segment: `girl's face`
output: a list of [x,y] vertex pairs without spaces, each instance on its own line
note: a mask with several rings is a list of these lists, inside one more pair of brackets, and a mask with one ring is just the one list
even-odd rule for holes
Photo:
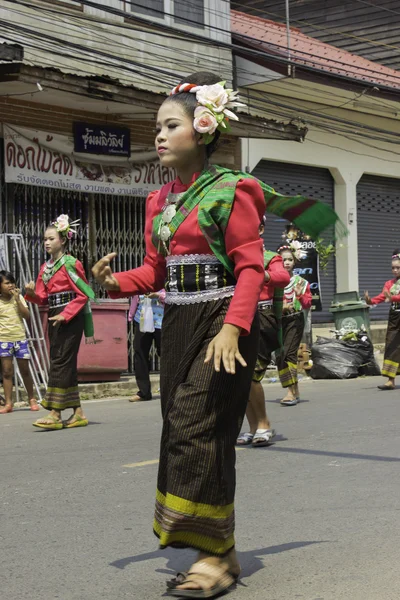
[[15,283],[10,282],[8,279],[3,279],[3,280],[0,285],[0,287],[1,295],[6,298],[11,298],[12,294],[12,292],[15,288]]
[[399,278],[400,276],[400,260],[398,259],[392,261],[392,272],[394,276],[394,277]]
[[63,241],[61,237],[55,228],[48,228],[45,232],[44,240],[44,244],[46,252],[52,256],[64,251],[65,241]]
[[284,251],[280,253],[283,261],[284,268],[289,272],[292,272],[294,267],[294,258],[291,252],[289,251]]
[[200,158],[205,159],[205,147],[201,135],[196,132],[193,127],[193,116],[189,116],[182,105],[177,102],[171,101],[165,101],[161,106],[158,112],[156,131],[155,146],[161,162],[163,166],[176,168],[179,171],[199,162]]

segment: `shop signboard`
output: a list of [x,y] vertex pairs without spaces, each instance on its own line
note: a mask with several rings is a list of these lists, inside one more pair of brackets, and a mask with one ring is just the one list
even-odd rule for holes
[[150,192],[159,188],[176,178],[176,171],[162,166],[156,156],[155,152],[142,152],[132,153],[130,159],[120,157],[99,155],[91,156],[74,152],[74,138],[63,135],[17,127],[13,125],[4,125],[5,179],[7,183],[15,183],[70,190],[78,192],[118,195],[147,196]]

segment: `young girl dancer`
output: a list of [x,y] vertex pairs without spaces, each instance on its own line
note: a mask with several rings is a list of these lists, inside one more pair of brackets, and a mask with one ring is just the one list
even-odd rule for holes
[[[42,402],[42,406],[51,412],[48,416],[38,420],[32,425],[49,430],[87,426],[88,422],[81,407],[78,388],[77,367],[77,357],[84,328],[86,337],[93,337],[93,328],[88,298],[94,298],[94,294],[87,282],[82,264],[76,259],[66,253],[66,245],[76,231],[70,227],[78,222],[70,223],[68,215],[61,215],[45,231],[44,242],[45,248],[51,259],[42,266],[35,286],[34,281],[26,285],[26,298],[31,302],[43,305],[49,304],[49,325],[48,332],[50,344],[50,362],[49,379],[45,397]],[[73,415],[64,423],[61,418],[62,410],[73,408]]]
[[26,389],[31,411],[38,411],[39,407],[34,396],[33,383],[29,368],[30,353],[23,320],[29,320],[29,310],[25,301],[21,295],[13,275],[6,271],[0,271],[0,352],[5,402],[5,407],[0,409],[0,414],[6,414],[13,411],[12,394],[14,369],[13,368],[13,358],[15,357]]
[[[207,159],[215,149],[220,131],[225,131],[229,120],[237,118],[231,109],[237,105],[236,93],[229,89],[212,73],[195,73],[176,87],[159,109],[156,130],[156,146],[162,165],[177,169],[178,178],[148,197],[146,208],[146,256],[143,266],[128,272],[112,274],[110,264],[116,253],[111,253],[98,262],[93,270],[96,279],[117,297],[166,289],[166,300],[161,347],[161,398],[163,421],[154,528],[162,548],[167,546],[196,548],[200,553],[188,573],[169,582],[169,595],[192,598],[214,597],[230,587],[240,573],[234,538],[235,443],[244,414],[257,354],[258,318],[254,318],[264,278],[262,246],[258,228],[267,205],[278,212],[275,192],[248,175],[208,164]],[[304,199],[297,199],[296,210],[302,212]]]
[[385,283],[382,292],[373,298],[370,298],[367,290],[364,295],[365,301],[370,305],[376,305],[383,302],[390,303],[391,307],[389,313],[384,358],[384,362],[382,370],[382,375],[387,377],[388,381],[384,384],[377,387],[381,390],[386,391],[395,389],[395,378],[400,370],[400,250],[396,249],[393,253],[392,258],[392,271],[394,278]]
[[296,262],[302,259],[304,253],[299,242],[292,242],[292,244],[282,246],[277,250],[283,261],[283,265],[290,276],[290,282],[284,291],[282,324],[283,344],[283,366],[280,372],[280,379],[283,386],[288,388],[286,396],[281,400],[281,404],[288,406],[295,405],[300,401],[297,372],[298,351],[304,331],[305,323],[304,311],[311,309],[312,299],[309,283],[303,278],[293,272]]
[[[260,324],[260,336],[257,361],[252,379],[248,404],[246,410],[246,417],[248,421],[250,431],[241,433],[236,442],[239,446],[251,444],[255,448],[269,445],[275,433],[267,416],[264,389],[262,383],[266,371],[271,362],[272,352],[279,350],[280,345],[279,334],[281,330],[281,318],[283,290],[288,283],[290,278],[288,272],[284,269],[282,258],[277,254],[264,249],[265,282],[258,303],[258,313]],[[264,230],[264,220],[260,227],[260,234],[262,237]]]

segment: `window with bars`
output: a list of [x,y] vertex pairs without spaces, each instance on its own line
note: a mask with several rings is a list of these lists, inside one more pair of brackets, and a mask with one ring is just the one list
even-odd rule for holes
[[164,18],[165,6],[164,0],[129,0],[129,3],[127,0],[128,9],[131,12],[138,14],[160,18]]
[[204,0],[174,0],[174,21],[177,23],[184,23],[191,27],[204,27],[205,22],[204,19]]
[[177,24],[183,24],[188,27],[203,28],[205,24],[205,4],[204,0],[126,0],[126,6],[128,11],[139,15],[151,16],[151,17],[164,20],[168,25]]

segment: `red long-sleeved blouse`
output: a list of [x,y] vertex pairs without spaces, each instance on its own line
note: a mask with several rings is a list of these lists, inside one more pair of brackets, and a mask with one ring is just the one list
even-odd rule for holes
[[[61,293],[70,291],[75,292],[76,296],[64,309],[60,314],[64,317],[66,322],[74,318],[84,307],[89,298],[79,289],[69,277],[63,265],[51,278],[46,285],[44,283],[42,277],[46,264],[45,263],[41,266],[35,287],[35,296],[25,295],[26,300],[40,305],[44,305],[48,304],[48,298],[49,294]],[[77,259],[75,265],[77,275],[87,283],[85,272],[82,265]]]
[[274,292],[274,288],[285,288],[289,284],[290,280],[290,276],[288,272],[284,269],[282,257],[278,255],[272,258],[268,265],[267,271],[270,277],[269,281],[265,282],[260,296],[260,301],[265,301],[273,299]]
[[[263,193],[257,181],[250,179],[243,179],[237,183],[234,202],[225,234],[225,243],[227,255],[234,262],[234,274],[237,280],[235,291],[224,322],[241,327],[243,333],[249,333],[264,280],[264,272],[262,242],[258,232],[259,226],[265,211],[265,202]],[[146,254],[144,265],[133,270],[114,274],[120,285],[120,292],[110,292],[111,297],[119,297],[156,291],[164,287],[166,275],[166,259],[158,253],[152,241],[153,218],[160,213],[169,192],[180,193],[186,191],[189,186],[176,179],[159,190],[150,194],[147,199],[145,232]],[[212,254],[211,249],[202,233],[198,223],[198,207],[195,207],[179,227],[170,243],[169,249],[172,255],[203,254]],[[196,173],[191,184],[198,175]]]
[[[390,293],[390,290],[392,287],[397,281],[397,279],[391,279],[384,284],[382,292],[373,298],[371,300],[371,304],[374,305],[380,304],[386,300],[384,293],[386,291]],[[396,302],[394,303],[400,302],[400,295],[393,295],[391,299],[391,302]]]

